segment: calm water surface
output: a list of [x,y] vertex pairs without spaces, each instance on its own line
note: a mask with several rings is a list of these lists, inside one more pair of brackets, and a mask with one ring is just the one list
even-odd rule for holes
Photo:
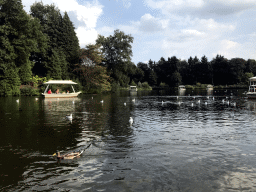
[[[0,191],[141,191],[256,191],[256,134],[256,101],[247,99],[242,94],[243,90],[229,90],[225,91],[217,91],[209,94],[205,92],[189,91],[185,93],[158,91],[140,92],[135,96],[130,96],[127,92],[105,95],[84,95],[75,99],[45,99],[33,97],[22,97],[0,98]],[[58,150],[63,153],[86,149],[79,159],[57,161],[51,155]],[[72,113],[73,116],[72,122],[64,117]],[[134,120],[133,125],[128,124],[131,116]],[[105,103],[99,103],[103,99]]]

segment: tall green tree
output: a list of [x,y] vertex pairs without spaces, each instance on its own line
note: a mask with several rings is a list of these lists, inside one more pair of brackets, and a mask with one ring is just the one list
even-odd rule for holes
[[[38,53],[33,55],[33,57],[35,64],[33,71],[36,75],[40,75],[47,76],[54,78],[68,78],[71,74],[74,68],[74,64],[78,62],[79,55],[78,54],[79,49],[78,40],[75,33],[73,25],[68,16],[65,12],[63,18],[59,9],[54,5],[45,5],[41,2],[35,2],[31,7],[31,15],[39,19],[41,24],[43,33],[47,36],[48,40],[48,46],[45,54]],[[54,75],[53,70],[56,69],[60,75]],[[49,68],[50,65],[53,68]]]
[[[19,94],[19,88],[20,83],[27,84],[32,76],[31,68],[32,68],[34,64],[30,59],[31,53],[34,52],[42,51],[45,45],[46,39],[40,29],[40,25],[38,20],[33,18],[29,15],[23,10],[23,6],[20,0],[1,0],[0,3],[0,64],[0,79],[2,88],[7,91],[2,92],[2,95],[15,95]],[[42,49],[40,50],[39,46],[42,46]],[[8,85],[9,82],[13,85]],[[10,86],[13,91],[10,91]]]
[[80,48],[78,38],[76,34],[74,25],[71,21],[67,13],[68,12],[65,12],[62,21],[62,32],[61,30],[62,36],[61,34],[62,40],[61,39],[62,45],[62,47],[66,56],[66,60],[68,64],[67,66],[68,74],[69,72],[70,76],[75,68],[75,63],[76,65],[79,61],[79,50]]
[[103,65],[105,65],[106,66],[108,71],[111,72],[111,77],[116,81],[122,86],[126,86],[130,82],[130,78],[128,76],[127,72],[129,65],[131,62],[132,52],[132,48],[133,38],[131,35],[127,35],[123,32],[115,29],[113,37],[111,34],[109,37],[105,37],[100,35],[96,41],[96,43],[102,46],[102,52],[104,56],[104,60]]

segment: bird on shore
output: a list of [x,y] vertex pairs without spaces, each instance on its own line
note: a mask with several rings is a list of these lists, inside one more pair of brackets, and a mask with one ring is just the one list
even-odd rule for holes
[[78,152],[73,152],[62,155],[61,156],[59,151],[53,154],[53,156],[57,156],[57,158],[58,160],[63,159],[73,159],[80,156],[84,151],[85,150],[82,150]]

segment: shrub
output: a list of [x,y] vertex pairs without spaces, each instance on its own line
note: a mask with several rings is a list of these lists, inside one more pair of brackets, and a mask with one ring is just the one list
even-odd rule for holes
[[151,88],[148,83],[149,82],[143,82],[142,84],[142,88],[147,89],[151,89]]
[[170,87],[165,83],[161,82],[159,86],[162,87]]
[[138,82],[138,88],[142,88],[142,83],[140,82]]
[[20,91],[21,95],[30,96],[40,95],[39,91],[40,90],[29,85],[21,85],[20,87]]
[[133,86],[137,86],[135,82],[132,80],[131,84],[129,85]]

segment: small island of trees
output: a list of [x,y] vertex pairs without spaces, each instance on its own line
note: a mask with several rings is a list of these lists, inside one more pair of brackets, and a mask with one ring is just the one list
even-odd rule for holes
[[63,15],[55,5],[45,5],[41,2],[35,2],[30,9],[30,14],[27,14],[23,7],[21,0],[2,0],[0,3],[0,68],[0,95],[3,96],[26,94],[27,95],[40,95],[42,83],[51,79],[70,79],[78,83],[84,93],[98,93],[108,91],[115,91],[121,88],[126,88],[130,85],[135,85],[139,88],[150,89],[150,87],[175,87],[182,84],[189,85],[211,84],[216,86],[226,85],[247,86],[249,78],[256,74],[256,61],[252,59],[245,60],[241,58],[226,59],[224,56],[218,55],[209,62],[205,55],[200,59],[196,57],[191,57],[187,60],[179,60],[176,56],[166,59],[161,57],[159,61],[152,61],[151,59],[146,63],[140,62],[135,65],[132,61],[132,49],[133,37],[119,30],[115,30],[113,34],[108,37],[99,35],[95,44],[88,45],[84,48],[80,48],[74,25],[65,11]]

